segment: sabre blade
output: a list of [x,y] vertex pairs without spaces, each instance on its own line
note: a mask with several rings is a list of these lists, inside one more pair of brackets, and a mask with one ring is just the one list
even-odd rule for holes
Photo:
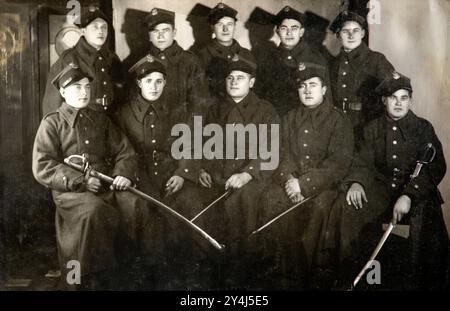
[[227,191],[215,200],[201,211],[190,220],[192,222],[194,221],[205,212],[210,208],[213,206],[227,195],[230,193],[230,190]]

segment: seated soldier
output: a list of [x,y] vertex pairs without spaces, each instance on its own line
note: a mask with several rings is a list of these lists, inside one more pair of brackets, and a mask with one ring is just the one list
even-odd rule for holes
[[[374,120],[365,128],[363,144],[355,159],[350,172],[344,181],[346,195],[335,208],[340,223],[338,233],[341,275],[343,279],[351,282],[362,268],[382,235],[381,226],[382,222],[388,223],[392,219],[393,223],[408,224],[410,228],[410,236],[402,253],[390,253],[386,260],[382,262],[384,280],[381,284],[388,286],[387,282],[389,273],[388,264],[401,257],[401,269],[394,276],[398,279],[404,276],[402,288],[415,289],[440,289],[445,277],[445,263],[448,238],[441,208],[442,201],[437,187],[447,170],[441,144],[432,126],[428,121],[417,116],[410,109],[412,105],[412,87],[409,79],[393,71],[392,76],[384,80],[375,90],[381,95],[385,106],[386,114]],[[425,148],[430,142],[436,150],[435,158],[431,163],[423,167],[418,177],[414,178],[410,177]],[[384,248],[389,248],[389,241]]]
[[300,63],[297,72],[298,93],[301,104],[283,119],[281,164],[274,176],[274,183],[268,187],[259,203],[264,213],[258,225],[266,223],[275,216],[286,210],[291,206],[308,198],[312,199],[287,214],[258,234],[265,245],[260,273],[261,281],[265,289],[300,289],[323,288],[330,285],[325,283],[328,279],[328,264],[323,242],[325,237],[328,213],[338,194],[338,184],[347,173],[353,156],[353,133],[351,124],[345,114],[334,107],[327,95],[327,87],[324,83],[326,68],[320,65],[309,63]]
[[102,287],[102,272],[106,276],[116,264],[113,245],[119,222],[118,210],[112,204],[114,199],[113,192],[107,191],[101,181],[94,177],[86,176],[63,163],[64,158],[76,154],[88,154],[91,166],[100,172],[114,176],[114,181],[111,188],[117,190],[126,190],[131,184],[131,177],[135,170],[135,155],[134,150],[129,142],[114,125],[104,113],[87,108],[90,98],[90,84],[91,78],[74,64],[69,64],[53,80],[55,87],[59,89],[64,101],[57,111],[47,114],[43,119],[37,132],[34,144],[32,170],[37,181],[51,190],[56,207],[56,232],[59,260],[62,272],[62,282],[67,286],[66,277],[71,267],[69,262],[75,260],[80,263],[81,275],[81,288],[91,289],[89,280]]
[[[186,114],[184,110],[185,106],[176,107],[170,104],[166,89],[166,66],[157,58],[147,55],[130,68],[130,72],[134,75],[137,87],[132,95],[131,100],[120,108],[115,117],[116,121],[130,140],[135,148],[138,156],[137,184],[138,188],[158,200],[162,201],[175,209],[184,216],[189,218],[199,212],[200,204],[196,207],[195,191],[189,189],[194,188],[197,181],[197,170],[192,168],[194,162],[189,160],[175,160],[171,153],[171,147],[176,137],[171,136],[172,127],[177,124],[187,122],[183,119]],[[154,278],[154,288],[161,289],[191,289],[189,273],[197,273],[199,261],[195,254],[196,247],[192,237],[192,231],[176,221],[171,214],[167,217],[159,212],[157,208],[153,206],[147,207],[145,202],[136,200],[132,209],[128,211],[130,222],[137,231],[140,251],[146,257],[147,274]],[[147,269],[152,268],[152,273]]]
[[[254,142],[250,142],[245,147],[245,158],[203,160],[199,178],[199,182],[202,188],[201,193],[204,205],[209,203],[226,191],[231,191],[230,195],[206,212],[198,221],[211,233],[227,246],[226,251],[226,265],[222,276],[225,280],[225,286],[229,288],[242,288],[248,286],[248,279],[249,275],[248,266],[250,251],[246,242],[249,230],[254,228],[256,219],[257,201],[262,192],[267,178],[273,172],[260,170],[261,158],[251,159],[249,149]],[[220,125],[225,132],[226,124],[240,126],[254,125],[258,128],[260,124],[267,124],[270,129],[272,124],[279,125],[279,119],[273,107],[266,101],[259,99],[255,93],[251,90],[255,82],[256,63],[251,59],[246,59],[236,54],[228,65],[226,83],[227,96],[224,102],[211,107],[208,114],[207,123],[215,123]],[[243,150],[237,150],[236,139],[234,145],[234,155]],[[246,133],[237,133],[239,136]],[[270,132],[266,137],[271,137]]]

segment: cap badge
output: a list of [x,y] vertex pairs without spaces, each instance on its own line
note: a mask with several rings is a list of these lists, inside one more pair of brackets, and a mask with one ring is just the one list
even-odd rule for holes
[[94,12],[98,9],[94,6],[90,6],[88,10],[89,10],[89,12],[93,13]]
[[223,9],[224,8],[224,4],[223,3],[219,3],[218,6],[219,9]]
[[392,75],[395,80],[401,79],[400,78],[400,74],[398,72],[394,71],[393,71]]
[[155,7],[153,10],[152,8],[151,14],[154,16],[158,14],[158,11]]
[[285,12],[289,12],[290,11],[290,7],[288,6],[287,5],[284,9]]
[[298,70],[300,71],[304,71],[306,68],[305,64],[302,62],[300,64],[299,62]]
[[154,58],[152,55],[147,55],[146,57],[148,62],[152,63],[155,59]]
[[239,56],[236,54],[235,54],[232,59],[233,62],[235,62],[239,61]]

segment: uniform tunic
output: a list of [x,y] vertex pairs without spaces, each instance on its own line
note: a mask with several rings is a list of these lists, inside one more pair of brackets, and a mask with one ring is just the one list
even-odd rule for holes
[[[365,189],[368,201],[362,209],[357,211],[342,200],[338,202],[340,209],[336,207],[336,213],[340,213],[339,239],[341,261],[347,259],[353,251],[353,247],[363,247],[369,251],[373,250],[382,233],[379,228],[381,222],[389,222],[392,217],[393,206],[400,195],[407,195],[412,199],[411,209],[403,222],[410,225],[410,234],[405,251],[409,255],[403,256],[405,265],[411,265],[401,273],[410,278],[404,285],[411,289],[438,288],[442,285],[445,269],[445,262],[448,239],[441,208],[442,203],[437,186],[446,173],[446,164],[441,144],[429,122],[410,111],[405,117],[397,121],[384,116],[372,121],[366,128],[362,148],[356,157],[350,173],[344,180],[345,190],[355,182],[361,184]],[[436,150],[436,156],[429,165],[424,165],[418,177],[409,181],[418,160],[427,143],[432,143]],[[378,224],[374,238],[361,233],[373,223]],[[400,254],[391,254],[393,259]],[[361,246],[357,241],[363,241]]]
[[168,103],[172,109],[176,107],[183,106],[187,114],[186,118],[191,118],[192,115],[204,114],[206,108],[210,103],[208,88],[205,78],[204,70],[198,58],[193,53],[183,50],[175,40],[172,45],[163,51],[152,45],[150,49],[150,54],[163,62],[167,68],[167,83],[165,91],[168,97]]
[[[255,86],[255,92],[263,99],[267,100],[274,106],[278,113],[282,116],[297,106],[298,100],[298,84],[296,80],[296,74],[300,63],[305,62],[313,63],[328,67],[326,59],[317,51],[312,48],[302,39],[292,50],[285,49],[281,45],[270,54],[268,58],[259,65],[257,73],[257,80]],[[329,85],[327,76],[326,85]]]
[[198,55],[205,69],[205,75],[208,83],[210,95],[223,100],[226,96],[226,88],[225,81],[227,74],[228,63],[230,62],[234,55],[240,55],[246,59],[252,59],[253,57],[251,53],[248,49],[241,47],[239,43],[234,39],[231,46],[223,46],[215,40],[212,40],[206,47],[199,51]]
[[378,52],[373,51],[363,42],[359,47],[348,53],[342,50],[335,59],[331,62],[330,67],[331,86],[332,88],[335,106],[347,113],[352,122],[355,132],[355,138],[357,142],[362,139],[362,128],[371,120],[381,115],[383,108],[378,96],[374,93],[375,88],[386,78],[392,75],[394,68],[384,55]]
[[114,106],[117,98],[122,96],[124,80],[124,74],[121,62],[117,55],[106,47],[106,44],[98,51],[93,47],[88,44],[84,37],[81,37],[77,44],[72,48],[65,51],[51,68],[48,77],[42,105],[44,115],[57,109],[63,101],[58,89],[51,82],[57,74],[71,62],[79,66],[81,70],[93,78],[91,85],[91,95],[90,104],[92,108],[96,110],[109,112],[117,109]]
[[[262,283],[271,288],[289,288],[293,289],[322,287],[320,269],[327,269],[328,262],[322,262],[323,258],[327,260],[323,244],[327,229],[327,216],[336,197],[339,183],[347,173],[350,166],[353,154],[353,132],[350,122],[346,116],[326,100],[318,107],[309,109],[302,106],[290,112],[283,121],[282,160],[275,176],[275,183],[268,187],[260,202],[264,212],[259,224],[262,225],[292,205],[284,190],[284,183],[292,177],[298,178],[302,195],[306,198],[313,197],[311,201],[291,212],[259,234],[267,245],[263,259],[268,260],[265,264],[266,272],[260,271],[263,278]],[[274,278],[279,281],[273,283]]]
[[91,166],[98,171],[111,176],[124,176],[132,180],[136,167],[134,150],[128,140],[104,113],[95,111],[88,108],[77,110],[64,103],[56,111],[45,116],[36,134],[33,152],[33,173],[37,181],[51,190],[56,207],[56,231],[61,269],[65,271],[66,263],[70,260],[78,260],[81,265],[81,271],[82,275],[111,268],[115,263],[113,244],[119,224],[119,212],[112,204],[114,200],[112,193],[104,190],[97,194],[87,191],[84,185],[84,174],[73,169],[63,163],[64,158],[76,154],[88,154]]

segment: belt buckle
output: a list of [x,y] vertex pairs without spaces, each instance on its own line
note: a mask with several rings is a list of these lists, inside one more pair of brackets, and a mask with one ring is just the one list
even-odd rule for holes
[[153,150],[152,154],[152,158],[154,162],[158,162],[158,154],[156,150]]

